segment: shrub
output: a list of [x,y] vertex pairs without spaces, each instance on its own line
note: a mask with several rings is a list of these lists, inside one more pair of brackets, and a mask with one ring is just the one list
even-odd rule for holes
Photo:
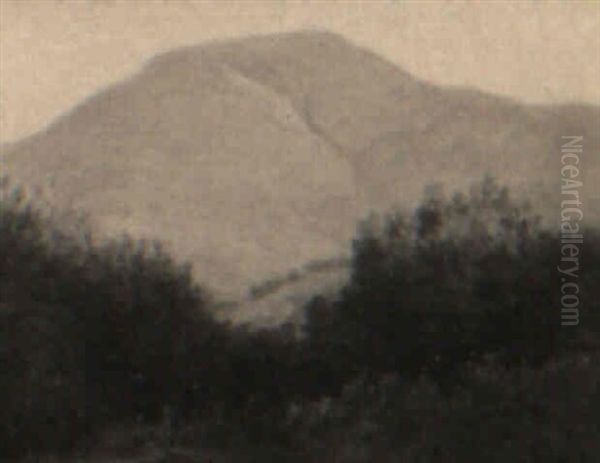
[[[430,190],[412,218],[397,213],[381,219],[373,217],[363,224],[355,241],[351,280],[333,303],[316,299],[307,308],[306,335],[315,357],[327,359],[330,371],[336,371],[338,386],[362,371],[375,378],[390,371],[415,377],[426,371],[440,382],[456,382],[461,365],[470,359],[496,353],[508,364],[541,364],[581,335],[577,329],[560,329],[560,276],[556,269],[560,256],[560,237],[542,226],[540,219],[530,212],[527,205],[512,200],[506,188],[500,188],[491,178],[486,178],[467,195],[457,194],[449,201],[437,190]],[[599,313],[596,301],[600,300],[597,286],[593,282],[599,270],[593,257],[598,255],[600,247],[599,235],[591,230],[586,235],[587,269],[580,286],[589,304],[588,319]]]
[[203,365],[207,363],[204,358],[216,349],[212,340],[224,329],[208,316],[206,295],[192,280],[189,266],[175,263],[159,244],[125,238],[94,244],[87,230],[81,226],[70,229],[28,200],[20,190],[11,188],[5,182],[0,209],[0,286],[2,297],[0,308],[0,355],[3,367],[0,381],[2,418],[1,433],[2,446],[16,455],[27,450],[48,451],[69,448],[80,434],[79,429],[89,433],[98,427],[115,421],[142,415],[149,419],[159,419],[165,403],[178,407],[192,385],[211,379]]

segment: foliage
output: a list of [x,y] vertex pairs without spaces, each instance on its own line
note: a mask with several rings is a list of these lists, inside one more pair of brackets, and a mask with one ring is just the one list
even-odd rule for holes
[[210,355],[211,339],[224,329],[210,318],[206,310],[206,295],[193,283],[189,266],[176,264],[159,245],[126,238],[95,244],[86,229],[78,228],[74,234],[32,204],[19,189],[11,189],[5,182],[0,211],[0,284],[2,299],[0,303],[0,355],[3,367],[0,379],[3,447],[17,454],[25,450],[47,450],[68,447],[81,433],[90,432],[96,427],[120,419],[141,415],[148,419],[159,418],[164,405],[178,400],[184,393],[183,388],[195,383],[188,375],[202,370],[204,356]]
[[[0,211],[0,446],[9,457],[65,451],[136,422],[143,435],[160,435],[156,427],[165,418],[181,443],[238,449],[234,461],[242,459],[241,448],[266,460],[307,461],[461,461],[482,459],[532,461],[569,457],[569,449],[581,448],[580,461],[592,461],[599,429],[584,408],[598,409],[597,351],[600,328],[600,231],[586,229],[579,286],[582,303],[581,328],[560,328],[559,236],[545,228],[531,211],[488,177],[466,194],[446,199],[439,189],[430,188],[412,217],[398,213],[367,219],[353,242],[352,278],[333,301],[316,296],[306,308],[305,336],[298,340],[291,325],[260,331],[219,323],[211,316],[211,298],[193,280],[190,265],[175,262],[161,244],[127,238],[99,241],[84,222],[67,219],[39,206],[3,181]],[[470,436],[474,431],[483,445],[473,448]],[[568,423],[569,433],[561,435],[560,422]]]
[[[392,372],[414,377],[426,372],[441,383],[454,383],[465,361],[493,354],[509,365],[542,364],[580,335],[581,330],[560,328],[560,276],[556,269],[560,256],[559,236],[542,226],[540,219],[530,212],[527,206],[512,199],[505,188],[501,188],[489,177],[471,189],[469,196],[458,194],[448,201],[438,189],[430,189],[412,218],[395,213],[382,219],[373,216],[363,224],[355,241],[351,281],[332,304],[316,298],[307,308],[306,332],[310,347],[318,358],[326,358],[332,372],[337,370],[335,383],[339,386],[362,372],[373,378]],[[598,260],[593,260],[600,250],[599,235],[591,230],[586,235],[586,252],[591,257],[580,287],[587,297],[589,321],[600,311],[596,305],[600,299],[595,279],[598,275]]]

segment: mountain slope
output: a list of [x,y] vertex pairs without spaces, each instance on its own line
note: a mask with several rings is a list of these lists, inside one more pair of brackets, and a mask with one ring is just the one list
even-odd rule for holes
[[444,180],[451,189],[461,188],[489,170],[519,190],[531,190],[555,217],[558,213],[560,186],[560,135],[585,135],[585,195],[589,220],[598,220],[600,201],[592,180],[600,174],[598,158],[600,109],[582,106],[546,107],[525,105],[465,89],[441,88],[419,81],[384,60],[330,33],[302,32],[209,44],[172,51],[151,60],[138,74],[95,95],[59,119],[42,132],[3,149],[2,161],[9,175],[29,186],[39,186],[55,205],[88,211],[94,227],[107,236],[127,230],[135,236],[162,238],[178,257],[192,260],[196,277],[227,298],[241,299],[251,285],[314,260],[339,256],[346,252],[357,221],[371,210],[415,203],[425,184]]

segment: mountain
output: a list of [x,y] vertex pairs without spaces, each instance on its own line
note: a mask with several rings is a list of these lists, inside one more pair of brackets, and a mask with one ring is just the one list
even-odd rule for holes
[[301,32],[211,43],[171,51],[151,59],[134,77],[111,86],[86,100],[39,133],[2,148],[2,164],[11,178],[33,188],[39,188],[53,205],[87,212],[94,228],[106,237],[126,231],[137,237],[161,238],[178,258],[192,260],[196,277],[223,298],[243,300],[251,286],[319,259],[335,258],[346,255],[358,220],[375,210],[414,205],[426,184],[443,181],[449,191],[466,186],[489,171],[519,194],[529,192],[551,218],[559,216],[561,135],[584,135],[582,166],[585,219],[600,221],[600,191],[592,182],[600,177],[600,108],[576,104],[557,106],[528,105],[465,88],[444,88],[421,81],[374,54],[327,32]]

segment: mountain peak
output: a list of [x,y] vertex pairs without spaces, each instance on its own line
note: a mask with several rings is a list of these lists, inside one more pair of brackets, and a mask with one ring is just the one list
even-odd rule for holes
[[[166,52],[151,60],[138,74],[91,97],[41,133],[6,148],[6,171],[26,186],[40,187],[57,207],[84,210],[102,237],[127,231],[137,237],[162,239],[178,258],[193,261],[196,278],[221,293],[240,298],[251,284],[322,258],[345,255],[358,220],[373,210],[386,210],[394,205],[414,206],[426,184],[440,181],[459,189],[489,171],[519,191],[534,190],[550,208],[557,199],[555,153],[559,146],[556,142],[565,127],[584,135],[590,153],[600,145],[596,131],[599,111],[587,108],[566,111],[521,105],[478,92],[449,90],[420,82],[387,61],[333,33],[312,30],[207,43]],[[599,175],[598,162],[588,161],[586,175]]]

